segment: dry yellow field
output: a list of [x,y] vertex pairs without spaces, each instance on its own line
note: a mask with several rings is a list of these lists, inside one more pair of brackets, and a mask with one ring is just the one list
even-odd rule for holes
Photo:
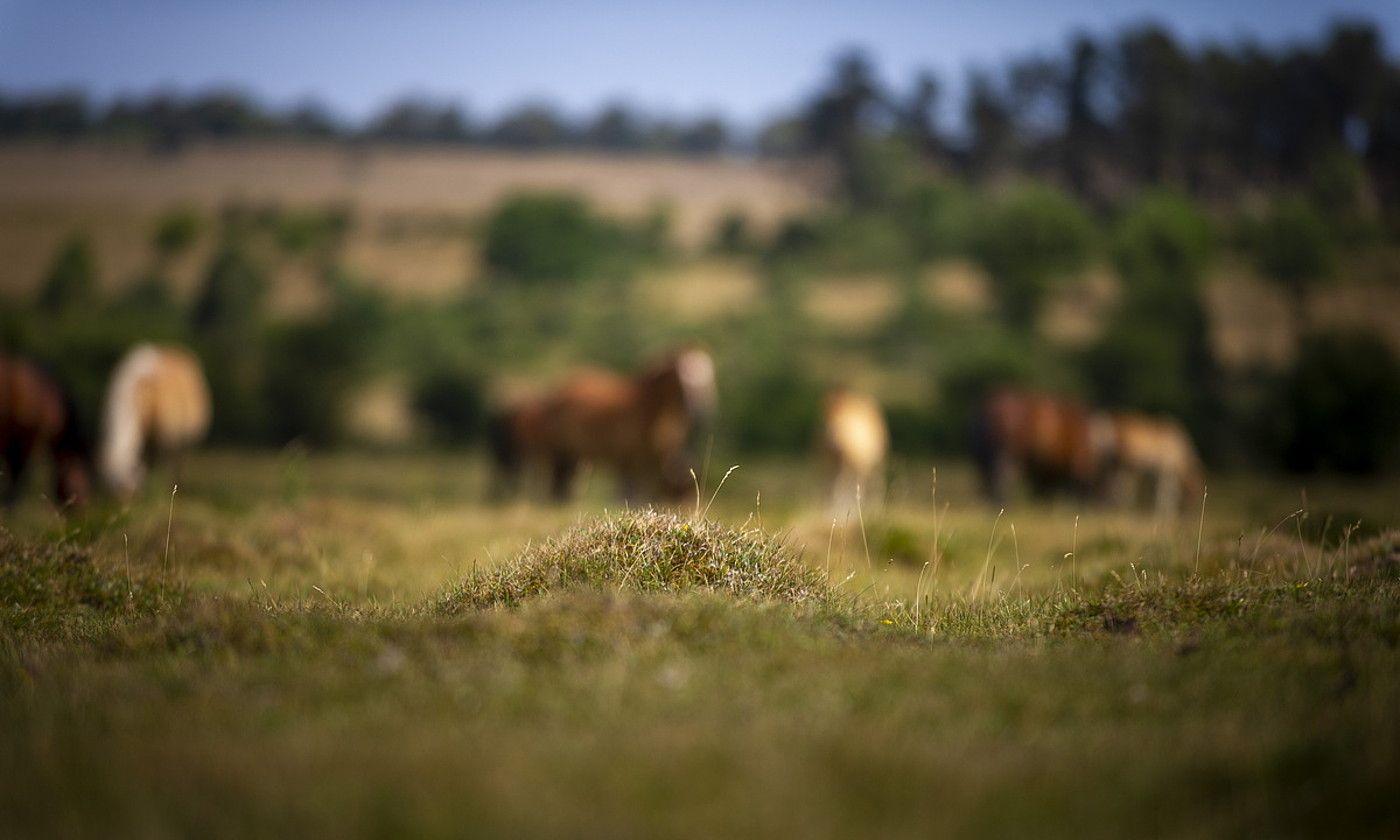
[[[745,160],[607,156],[576,153],[533,154],[461,150],[331,146],[311,144],[200,145],[175,156],[156,156],[135,148],[100,146],[0,146],[0,292],[32,290],[64,236],[82,230],[94,238],[104,282],[117,287],[147,266],[149,233],[158,214],[180,203],[210,210],[231,199],[299,206],[345,203],[356,209],[357,221],[349,247],[350,266],[408,293],[434,296],[459,290],[471,275],[476,255],[466,238],[445,236],[441,225],[403,223],[439,219],[469,222],[512,190],[557,189],[579,192],[608,213],[637,217],[663,204],[671,208],[673,233],[679,244],[695,248],[709,239],[720,216],[740,209],[760,231],[815,201],[809,179],[797,168]],[[194,252],[175,267],[178,286],[188,289],[205,255]]]

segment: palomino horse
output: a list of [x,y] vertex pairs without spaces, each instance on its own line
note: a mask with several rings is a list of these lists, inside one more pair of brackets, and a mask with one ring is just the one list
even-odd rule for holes
[[22,489],[26,468],[36,453],[47,452],[53,464],[54,500],[62,505],[78,505],[85,501],[89,491],[89,451],[70,398],[58,384],[33,363],[20,358],[0,355],[0,454],[3,458],[3,474],[0,483],[5,485],[4,500],[7,505],[15,503]]
[[1108,418],[1072,401],[1046,394],[1003,388],[993,393],[984,401],[974,429],[974,453],[988,497],[996,503],[1004,505],[1017,475],[1023,476],[1034,496],[1043,496],[1062,488],[1086,498],[1098,490],[1104,458],[1112,443],[1112,424]]
[[685,493],[690,482],[686,449],[693,427],[711,417],[717,403],[713,360],[705,350],[688,346],[665,356],[630,378],[600,370],[581,370],[547,393],[510,405],[493,418],[491,435],[498,471],[497,492],[508,492],[516,487],[521,469],[529,462],[544,462],[551,471],[551,493],[556,500],[566,500],[579,462],[603,463],[617,472],[625,499],[640,495],[675,500]]
[[177,462],[183,451],[201,439],[207,431],[210,420],[210,402],[207,385],[199,362],[192,353],[181,347],[140,344],[128,352],[117,366],[109,384],[104,409],[104,425],[99,460],[104,479],[120,498],[129,499],[139,488],[146,469],[144,459],[148,449]]
[[845,389],[833,389],[824,398],[822,427],[819,445],[831,475],[830,498],[833,512],[838,514],[851,511],[861,497],[877,506],[883,499],[884,482],[883,469],[888,450],[889,437],[886,422],[879,404],[870,396]]
[[1156,512],[1161,516],[1175,515],[1181,506],[1204,493],[1204,476],[1201,464],[1189,435],[1176,419],[1120,411],[1109,414],[1114,436],[1105,467],[1111,477],[1109,489],[1113,501],[1120,505],[1134,505],[1142,494],[1144,482],[1148,483]]

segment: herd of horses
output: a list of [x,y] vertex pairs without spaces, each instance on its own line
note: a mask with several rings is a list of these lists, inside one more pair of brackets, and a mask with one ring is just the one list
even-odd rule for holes
[[[577,370],[554,386],[498,406],[487,425],[495,472],[492,495],[499,500],[519,494],[526,474],[543,474],[553,500],[569,499],[580,465],[591,465],[613,471],[626,500],[678,502],[698,487],[691,454],[715,417],[717,405],[716,366],[703,347],[687,345],[667,353],[630,375],[595,369]],[[62,506],[81,506],[94,490],[93,471],[116,498],[128,501],[139,489],[151,460],[169,460],[178,474],[180,455],[204,437],[212,417],[208,388],[197,357],[185,348],[142,344],[131,349],[114,368],[107,389],[95,448],[88,440],[70,395],[38,363],[0,354],[0,483],[10,504],[19,496],[28,465],[45,454],[51,462],[54,501]],[[988,499],[1001,506],[1020,488],[1038,496],[1069,492],[1086,500],[1128,506],[1146,499],[1159,514],[1172,514],[1203,491],[1203,471],[1188,434],[1176,420],[1123,411],[1102,411],[1055,395],[1005,388],[986,395],[972,424],[972,449]],[[872,396],[844,388],[828,391],[823,401],[817,445],[827,472],[827,495],[834,512],[881,504],[891,441],[883,411]]]
[[63,507],[83,506],[94,490],[93,471],[98,472],[113,496],[127,501],[138,491],[150,459],[170,460],[178,473],[180,454],[205,436],[211,417],[209,391],[198,358],[182,347],[141,344],[131,349],[114,367],[103,403],[101,432],[95,449],[82,427],[81,417],[69,392],[38,363],[24,358],[0,355],[0,449],[3,453],[0,480],[7,506],[14,504],[23,490],[27,469],[38,456],[49,456],[53,479],[52,500]]

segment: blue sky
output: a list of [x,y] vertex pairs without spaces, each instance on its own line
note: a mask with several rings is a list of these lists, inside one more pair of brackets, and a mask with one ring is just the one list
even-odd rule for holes
[[1392,56],[1400,45],[1400,0],[1309,2],[1282,0],[1043,0],[803,2],[562,2],[556,0],[462,3],[327,2],[92,0],[0,0],[0,89],[13,92],[77,85],[101,97],[168,87],[188,92],[217,85],[241,87],[277,105],[314,97],[345,117],[360,119],[394,96],[417,93],[460,100],[476,115],[489,117],[525,99],[545,99],[573,113],[590,112],[606,101],[621,99],[658,111],[685,116],[712,109],[750,124],[789,106],[819,82],[832,56],[845,45],[862,45],[876,58],[883,78],[903,85],[920,66],[937,71],[956,97],[968,67],[994,64],[1010,55],[1059,49],[1075,28],[1101,33],[1148,18],[1165,23],[1186,40],[1251,38],[1270,43],[1313,37],[1334,17],[1364,16],[1380,24]]

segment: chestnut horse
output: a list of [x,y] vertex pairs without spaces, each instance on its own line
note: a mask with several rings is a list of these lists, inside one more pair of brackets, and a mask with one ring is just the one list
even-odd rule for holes
[[22,358],[0,355],[0,454],[3,458],[3,475],[0,480],[5,486],[3,497],[7,506],[16,503],[22,490],[26,468],[36,453],[46,452],[52,461],[55,502],[64,505],[79,505],[85,501],[89,491],[89,451],[70,397],[54,380],[33,363]]
[[839,514],[853,510],[859,498],[878,506],[883,499],[884,483],[883,469],[888,449],[889,439],[886,421],[878,402],[868,395],[844,389],[832,389],[824,397],[822,430],[819,445],[830,472],[830,500],[833,512]]
[[111,378],[104,407],[104,425],[100,451],[100,463],[104,479],[119,498],[128,499],[138,490],[146,471],[145,457],[149,449],[176,462],[185,449],[202,439],[210,423],[210,402],[207,384],[198,360],[191,352],[181,347],[140,344],[129,351],[118,364]]
[[630,378],[602,370],[580,370],[548,392],[504,407],[492,420],[491,435],[497,470],[497,495],[515,490],[523,466],[532,462],[548,465],[552,497],[567,500],[579,462],[602,463],[617,472],[624,498],[630,500],[639,496],[676,501],[691,487],[687,446],[695,425],[709,420],[716,406],[714,363],[707,352],[697,347],[686,347],[666,355]]
[[1113,440],[1106,469],[1111,478],[1109,490],[1113,501],[1121,506],[1137,504],[1146,483],[1158,516],[1174,516],[1184,505],[1192,502],[1204,492],[1204,473],[1190,436],[1181,424],[1173,418],[1118,411],[1110,414],[1113,431]]
[[974,456],[981,474],[985,492],[994,503],[1005,504],[1017,476],[1023,477],[1033,495],[1044,497],[1057,490],[1067,490],[1085,498],[1099,492],[1103,465],[1113,441],[1112,423],[1107,417],[1071,400],[1046,394],[1014,389],[1001,389],[991,394],[983,403],[974,428]]

